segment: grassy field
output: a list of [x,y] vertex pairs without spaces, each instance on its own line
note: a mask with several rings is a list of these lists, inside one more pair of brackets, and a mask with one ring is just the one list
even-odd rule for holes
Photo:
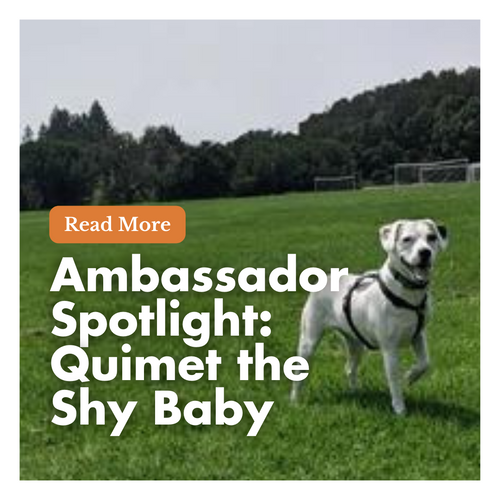
[[[445,185],[425,188],[374,190],[351,193],[295,194],[272,197],[182,202],[187,215],[187,238],[179,245],[57,245],[48,238],[48,212],[21,213],[21,452],[20,475],[22,479],[479,479],[479,438],[480,426],[479,185]],[[356,395],[347,392],[340,344],[334,336],[326,336],[317,353],[301,405],[293,408],[288,402],[289,380],[239,381],[236,359],[240,349],[251,349],[262,337],[221,337],[212,339],[205,348],[189,349],[181,338],[133,336],[123,340],[109,333],[90,341],[89,356],[120,356],[124,341],[132,346],[131,356],[205,356],[208,349],[217,349],[223,361],[217,382],[155,381],[88,382],[91,399],[138,403],[120,438],[109,437],[115,421],[108,408],[106,425],[92,425],[59,427],[51,423],[53,394],[62,389],[78,391],[81,384],[59,381],[52,373],[50,363],[53,352],[61,345],[78,341],[52,336],[52,305],[61,300],[76,301],[75,312],[99,310],[108,316],[117,311],[137,312],[141,304],[155,305],[157,297],[174,298],[160,289],[150,294],[126,292],[48,292],[62,256],[73,256],[81,272],[90,267],[131,267],[131,253],[141,253],[143,264],[161,271],[168,267],[233,267],[237,270],[250,266],[271,269],[285,265],[287,253],[297,253],[298,271],[308,267],[348,267],[353,272],[378,267],[384,258],[377,237],[379,225],[400,218],[431,217],[448,224],[451,235],[450,249],[441,256],[433,284],[435,315],[429,329],[429,342],[433,373],[406,392],[409,414],[406,418],[393,417],[379,353],[366,356],[361,371],[361,387]],[[182,406],[190,400],[214,400],[215,386],[226,387],[226,399],[254,401],[259,408],[265,400],[276,401],[257,437],[246,437],[252,419],[246,414],[238,426],[191,426],[183,421],[174,426],[154,426],[154,390],[176,390]],[[272,312],[272,334],[264,340],[266,352],[283,360],[295,354],[299,317],[307,292],[279,293],[270,290],[264,293],[179,293],[180,312],[213,310],[213,298],[223,297],[226,310],[241,312],[245,303]],[[405,365],[411,362],[409,353],[404,356]]]

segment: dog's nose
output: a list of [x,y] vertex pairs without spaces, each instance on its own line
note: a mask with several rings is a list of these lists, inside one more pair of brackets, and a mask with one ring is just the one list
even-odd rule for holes
[[430,260],[431,256],[431,252],[429,249],[425,248],[419,250],[419,255],[421,262],[425,262],[426,263]]

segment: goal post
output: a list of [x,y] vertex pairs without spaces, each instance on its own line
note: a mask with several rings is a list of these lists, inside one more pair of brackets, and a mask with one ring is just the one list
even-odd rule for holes
[[468,181],[468,169],[470,164],[468,158],[459,158],[432,162],[398,163],[394,165],[394,185],[397,186],[413,184],[422,184],[436,182],[464,182]]
[[346,190],[353,190],[357,189],[356,175],[346,175],[344,176],[318,176],[314,177],[314,191],[325,191],[329,190],[333,191]]
[[468,175],[468,182],[480,182],[480,162],[477,162],[469,164]]

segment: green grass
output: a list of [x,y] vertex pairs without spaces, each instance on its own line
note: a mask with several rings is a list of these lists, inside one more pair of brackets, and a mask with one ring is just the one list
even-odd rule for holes
[[[21,213],[21,453],[20,474],[22,479],[479,479],[480,388],[479,327],[479,185],[445,185],[426,188],[369,190],[352,193],[296,194],[273,197],[182,202],[187,215],[187,238],[179,245],[57,245],[48,238],[48,212]],[[250,266],[272,269],[286,264],[286,253],[297,253],[298,271],[308,267],[348,267],[353,272],[378,267],[384,258],[377,237],[378,226],[396,218],[431,217],[446,223],[452,235],[449,250],[440,257],[433,286],[435,314],[429,329],[429,344],[433,367],[432,374],[406,392],[409,414],[406,418],[393,417],[379,354],[366,356],[361,371],[361,387],[357,394],[347,392],[341,348],[335,336],[326,336],[316,355],[301,404],[293,408],[288,402],[289,380],[239,381],[236,358],[240,349],[250,349],[263,338],[226,337],[213,338],[205,348],[189,349],[181,338],[132,336],[125,340],[108,333],[90,342],[89,356],[121,356],[121,345],[126,341],[132,345],[131,356],[171,355],[178,359],[188,355],[203,357],[208,349],[217,349],[223,361],[217,382],[120,381],[88,383],[91,399],[116,401],[122,406],[131,399],[139,402],[120,438],[109,437],[115,421],[108,409],[105,426],[92,425],[60,427],[50,422],[54,414],[52,395],[60,389],[79,390],[80,383],[62,382],[53,375],[49,362],[57,347],[77,340],[52,336],[52,306],[60,300],[76,301],[75,312],[99,310],[108,316],[117,311],[136,312],[141,304],[155,305],[156,297],[174,297],[159,290],[150,294],[126,292],[48,292],[62,256],[72,256],[83,273],[89,267],[131,267],[131,253],[141,253],[143,266],[155,267],[159,272],[168,267],[233,267],[238,270]],[[191,426],[182,421],[174,426],[154,426],[154,390],[176,390],[182,405],[192,400],[214,400],[215,386],[226,387],[226,399],[254,401],[259,408],[265,400],[276,401],[257,437],[246,437],[251,422],[247,412],[238,426]],[[279,294],[270,289],[264,293],[179,293],[180,312],[213,310],[213,298],[223,296],[225,309],[240,312],[247,303],[272,312],[272,335],[264,340],[266,352],[283,360],[295,354],[299,318],[306,291]],[[404,355],[405,364],[412,362],[408,353]]]

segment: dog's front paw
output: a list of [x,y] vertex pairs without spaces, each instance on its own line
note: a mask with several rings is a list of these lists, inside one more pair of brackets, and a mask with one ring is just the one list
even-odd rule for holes
[[297,390],[292,389],[292,390],[289,397],[290,404],[293,406],[297,406],[299,402],[299,395]]
[[405,416],[406,414],[406,407],[404,403],[398,402],[393,402],[392,405],[394,413],[398,416]]

